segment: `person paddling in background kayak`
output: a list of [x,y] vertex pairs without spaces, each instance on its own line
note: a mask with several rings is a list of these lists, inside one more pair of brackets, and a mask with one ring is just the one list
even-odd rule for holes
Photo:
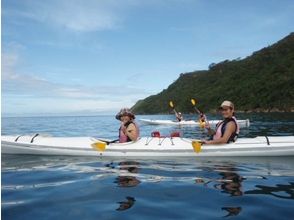
[[183,116],[181,112],[175,112],[176,118],[178,121],[179,122],[181,122],[183,120]]
[[240,130],[238,125],[237,120],[234,115],[235,115],[235,111],[234,104],[230,101],[225,101],[221,104],[220,109],[223,117],[223,121],[219,122],[216,126],[216,127],[215,131],[210,128],[209,123],[207,126],[208,133],[211,137],[212,135],[212,140],[204,140],[203,143],[206,144],[223,144],[233,142],[237,139]]
[[123,108],[117,113],[116,118],[116,119],[121,121],[121,126],[119,130],[119,142],[122,143],[133,141],[135,141],[138,139],[139,135],[139,128],[137,124],[135,123],[134,118],[135,120],[135,116],[131,111],[131,110],[127,108]]
[[199,116],[198,121],[201,128],[204,128],[206,125],[207,123],[208,125],[209,126],[206,115],[201,111],[199,111]]

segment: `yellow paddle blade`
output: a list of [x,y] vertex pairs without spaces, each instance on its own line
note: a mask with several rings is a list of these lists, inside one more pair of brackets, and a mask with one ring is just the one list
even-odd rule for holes
[[174,108],[174,105],[172,101],[170,101],[169,104],[171,108]]
[[107,144],[104,142],[97,142],[90,145],[96,150],[99,151],[105,151],[106,147]]
[[192,105],[195,106],[196,104],[196,100],[192,98],[191,101]]
[[201,152],[201,148],[202,146],[201,142],[197,141],[192,141],[192,145],[194,150],[196,153],[200,153]]

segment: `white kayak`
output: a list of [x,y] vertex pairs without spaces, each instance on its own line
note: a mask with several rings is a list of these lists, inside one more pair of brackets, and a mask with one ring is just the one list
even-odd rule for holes
[[[44,155],[59,155],[82,156],[117,157],[121,158],[128,157],[136,157],[140,158],[145,157],[204,157],[208,156],[213,157],[257,156],[294,156],[294,136],[274,137],[268,137],[262,136],[254,138],[240,138],[234,143],[219,145],[204,145],[195,147],[195,141],[186,138],[176,137],[141,137],[137,142],[119,143],[111,143],[107,145],[103,142],[96,138],[90,137],[46,137],[33,135],[35,136],[2,136],[2,144],[1,149],[3,154],[21,154]],[[96,146],[105,144],[102,149]]]
[[[146,124],[157,125],[183,125],[196,126],[200,126],[200,124],[198,121],[192,120],[184,120],[180,122],[176,121],[168,120],[161,120],[143,119],[138,119],[141,121]],[[244,119],[246,120],[237,120],[237,122],[241,128],[249,127],[250,126],[250,122],[249,119]],[[209,120],[209,124],[212,126],[215,126],[221,120]]]

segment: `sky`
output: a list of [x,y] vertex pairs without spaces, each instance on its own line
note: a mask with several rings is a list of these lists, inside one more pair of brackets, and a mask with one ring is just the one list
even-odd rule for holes
[[209,64],[229,59],[243,58],[262,48],[271,45],[294,31],[294,4],[293,0],[152,0],[2,0],[1,15],[2,22],[1,41],[2,50],[1,55],[2,116],[66,115],[84,115],[113,114],[123,107],[130,107],[140,99],[160,92],[177,79],[181,73],[207,69]]

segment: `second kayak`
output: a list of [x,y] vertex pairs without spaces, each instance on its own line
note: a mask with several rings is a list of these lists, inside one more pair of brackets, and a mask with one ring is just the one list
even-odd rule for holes
[[[155,125],[179,125],[196,126],[200,126],[200,124],[198,121],[190,120],[185,120],[180,122],[169,120],[161,120],[143,119],[138,119],[142,122],[146,124]],[[238,123],[241,128],[249,127],[250,126],[250,122],[249,119],[244,119],[246,120],[237,120]],[[210,125],[215,126],[221,120],[209,120]]]

